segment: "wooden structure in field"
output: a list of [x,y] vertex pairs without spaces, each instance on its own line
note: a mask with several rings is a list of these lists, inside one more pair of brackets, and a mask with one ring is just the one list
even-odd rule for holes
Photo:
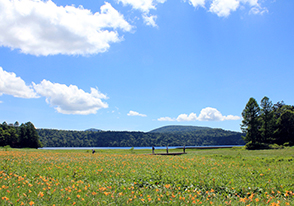
[[168,149],[168,145],[166,148],[166,153],[155,153],[155,149],[156,148],[152,147],[152,155],[178,155],[187,154],[185,151],[186,147],[185,149],[185,145],[183,148],[183,152],[170,153]]

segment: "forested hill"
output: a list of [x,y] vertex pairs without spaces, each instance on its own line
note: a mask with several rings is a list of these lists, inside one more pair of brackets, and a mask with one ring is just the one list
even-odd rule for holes
[[37,132],[44,147],[128,147],[161,146],[175,146],[216,145],[241,145],[245,144],[242,138],[242,133],[222,130],[223,129],[216,129],[208,128],[205,129],[189,131],[165,132],[147,132],[107,131],[71,131],[47,129],[38,129]]
[[213,129],[209,127],[190,126],[173,125],[169,125],[171,126],[166,126],[155,129],[150,131],[152,133],[167,133],[184,132],[192,132],[202,130],[209,129]]

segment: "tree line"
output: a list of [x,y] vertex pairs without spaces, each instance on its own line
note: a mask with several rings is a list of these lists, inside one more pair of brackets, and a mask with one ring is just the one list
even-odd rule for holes
[[245,143],[242,138],[242,133],[222,130],[223,129],[208,129],[190,132],[179,132],[157,133],[150,132],[108,131],[68,131],[64,130],[42,129],[37,129],[41,141],[44,147],[128,147],[173,146],[181,146],[210,145],[244,145]]
[[286,105],[283,101],[273,104],[266,95],[260,102],[260,107],[255,99],[251,97],[247,103],[242,113],[243,121],[242,119],[241,130],[247,134],[243,137],[246,143],[246,147],[249,149],[267,148],[270,147],[270,144],[287,145],[291,146],[294,145],[294,106],[290,105]]
[[19,125],[17,121],[13,124],[8,124],[4,121],[0,126],[0,146],[5,146],[9,145],[10,147],[19,148],[37,148],[42,147],[37,131],[33,124],[29,122]]

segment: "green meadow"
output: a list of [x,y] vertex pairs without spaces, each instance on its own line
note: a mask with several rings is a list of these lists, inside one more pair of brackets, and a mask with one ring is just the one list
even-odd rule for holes
[[[242,148],[218,149],[186,149],[187,154],[171,156],[150,155],[151,150],[96,150],[95,155],[86,150],[46,150],[24,149],[0,149],[0,205],[143,205],[294,205],[294,146],[282,149],[249,151]],[[182,150],[169,150],[169,152],[182,152]],[[166,150],[155,150],[157,154]]]

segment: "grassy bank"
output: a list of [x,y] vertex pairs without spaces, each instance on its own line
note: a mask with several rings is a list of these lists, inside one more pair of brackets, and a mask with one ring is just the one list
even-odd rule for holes
[[[288,148],[276,150],[247,151],[241,148],[230,148],[232,149],[186,150],[188,154],[177,156],[162,156],[144,155],[150,154],[152,150],[99,150],[94,154],[86,150],[72,150],[54,151],[22,149],[23,150],[10,149],[6,151],[0,149],[0,205],[129,205],[237,205],[294,205],[294,148]],[[182,152],[182,150],[170,150],[170,152]],[[165,152],[165,150],[159,150],[155,152]]]

